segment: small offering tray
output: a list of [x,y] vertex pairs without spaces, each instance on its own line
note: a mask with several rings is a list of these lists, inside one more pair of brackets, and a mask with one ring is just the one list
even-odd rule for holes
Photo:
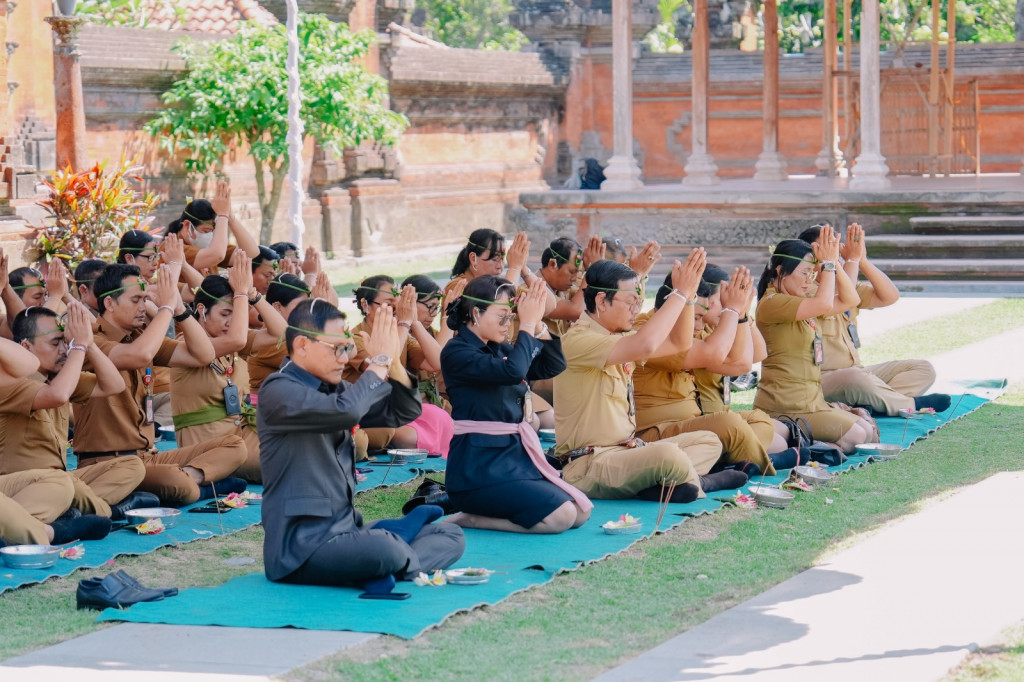
[[796,498],[793,493],[774,487],[762,485],[756,485],[749,488],[749,489],[755,500],[760,506],[784,509]]

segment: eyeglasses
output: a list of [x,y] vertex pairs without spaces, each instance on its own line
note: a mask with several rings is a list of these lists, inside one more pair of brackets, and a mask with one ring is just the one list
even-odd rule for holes
[[516,313],[511,311],[501,315],[497,318],[497,322],[499,326],[504,326],[508,324],[516,318]]
[[803,276],[806,281],[816,281],[818,273],[816,269],[810,268],[803,271],[802,273],[796,270],[792,274],[798,277]]
[[440,304],[437,302],[427,302],[422,300],[417,302],[418,304],[423,306],[428,314],[432,317],[437,315],[440,310]]
[[336,359],[340,359],[345,356],[352,354],[355,350],[355,343],[349,342],[334,344],[318,339],[312,338],[313,341],[332,348]]
[[631,312],[639,312],[642,306],[643,302],[643,298],[636,298],[629,300],[623,297],[621,297],[612,299],[613,304],[621,300],[625,302]]
[[137,259],[144,259],[150,261],[158,257],[158,255],[155,251],[150,253],[141,253],[133,255]]

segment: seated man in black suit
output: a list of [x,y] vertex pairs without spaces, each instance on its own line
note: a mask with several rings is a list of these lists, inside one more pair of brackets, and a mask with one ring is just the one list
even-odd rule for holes
[[396,579],[411,579],[419,573],[446,568],[462,556],[465,544],[462,530],[453,523],[431,524],[443,513],[440,507],[423,505],[401,519],[375,521],[364,526],[361,514],[352,506],[356,482],[352,429],[356,427],[398,427],[420,416],[421,404],[418,390],[399,361],[399,333],[391,308],[380,309],[365,343],[369,362],[368,370],[353,384],[341,380],[341,373],[355,347],[339,310],[320,298],[298,306],[289,316],[286,342],[290,361],[264,381],[259,392],[258,427],[264,487],[262,515],[266,535],[264,543],[265,573],[270,580],[304,584],[362,586],[370,593],[390,593]]

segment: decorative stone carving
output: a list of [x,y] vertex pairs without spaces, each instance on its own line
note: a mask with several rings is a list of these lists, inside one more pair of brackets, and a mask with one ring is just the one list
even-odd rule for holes
[[43,20],[51,26],[56,38],[54,49],[55,53],[77,56],[77,36],[79,31],[87,22],[83,17],[47,17]]
[[[612,0],[516,0],[515,9],[509,16],[510,23],[524,33],[534,44],[545,45],[565,41],[588,42],[590,46],[606,46],[611,44]],[[632,0],[633,40],[639,40],[659,23],[658,0]]]
[[344,152],[343,157],[345,180],[352,180],[369,177],[388,178],[395,178],[399,167],[399,159],[397,151],[393,146],[375,142],[366,143],[354,148],[347,148]]

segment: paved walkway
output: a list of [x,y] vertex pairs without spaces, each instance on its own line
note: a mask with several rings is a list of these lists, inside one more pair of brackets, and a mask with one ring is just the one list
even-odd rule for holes
[[[1002,546],[1006,538],[1024,538],[1024,499],[1018,495],[1024,475],[992,478],[886,530],[823,565],[806,572],[751,601],[722,614],[608,674],[604,679],[757,679],[832,679],[932,679],[959,661],[973,643],[985,641],[1024,616],[1024,583],[1011,568],[1019,564],[1016,545]],[[68,678],[114,682],[137,680],[142,671],[147,680],[263,681],[378,636],[359,633],[122,624],[0,663],[0,680],[11,681]],[[1024,381],[1023,328],[935,358],[941,383],[954,387],[957,379],[1008,377],[1012,382]],[[864,339],[912,323],[986,303],[993,299],[946,298],[905,298],[893,307],[863,314],[861,325]],[[933,523],[919,533],[932,542],[908,552],[912,540],[899,535],[919,523]],[[909,666],[880,674],[874,666]],[[938,627],[945,620],[961,628],[948,632]],[[973,590],[960,587],[973,578],[979,584]],[[956,502],[956,512],[937,512]],[[990,524],[992,517],[1013,523]],[[999,494],[992,493],[992,485],[1004,486]],[[914,571],[902,568],[920,560]],[[963,505],[974,496],[982,502]],[[743,637],[729,635],[739,627]],[[849,564],[840,563],[847,553]]]
[[598,678],[602,681],[642,680],[648,682],[667,680],[770,681],[935,680],[959,663],[968,652],[993,639],[1024,616],[1024,583],[1020,579],[1021,540],[1024,536],[1024,473],[1003,473],[965,489],[915,515],[896,522],[823,563],[710,620]]

